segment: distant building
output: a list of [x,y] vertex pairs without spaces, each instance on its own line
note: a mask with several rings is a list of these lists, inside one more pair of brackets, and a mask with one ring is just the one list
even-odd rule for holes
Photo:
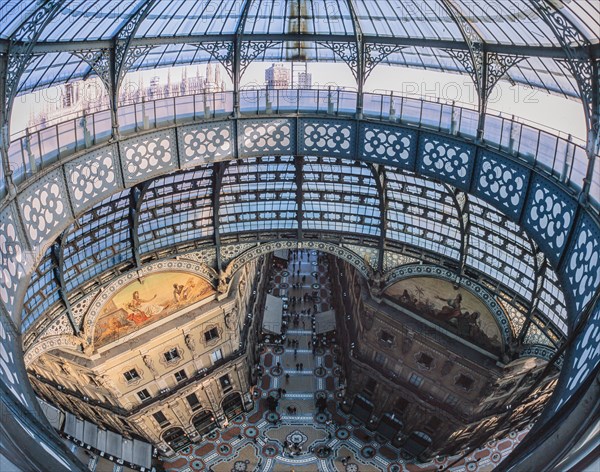
[[272,89],[285,89],[290,87],[290,73],[289,69],[285,67],[281,62],[277,64],[273,64],[270,68],[265,69],[265,80],[267,88]]
[[[158,75],[151,78],[148,86],[144,85],[143,77],[137,83],[127,81],[122,85],[119,98],[120,102],[135,103],[145,100],[151,100],[191,94],[223,92],[226,88],[226,84],[221,78],[220,66],[213,67],[209,62],[206,67],[206,72],[204,76],[200,74],[200,67],[196,68],[195,76],[188,76],[188,70],[184,69],[181,80],[176,82],[172,80],[170,71],[167,75],[167,82],[161,84],[161,79]],[[83,111],[89,114],[108,108],[109,104],[108,93],[99,78],[91,78],[85,81],[81,80],[65,84],[61,91],[60,99],[54,102],[45,101],[42,110],[29,118],[29,127],[44,126],[71,114],[79,114]]]
[[312,74],[307,72],[299,72],[297,78],[297,87],[301,89],[308,89],[312,88]]

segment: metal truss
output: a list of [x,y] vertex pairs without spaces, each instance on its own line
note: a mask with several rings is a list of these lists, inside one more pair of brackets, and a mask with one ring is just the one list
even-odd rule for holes
[[528,306],[528,310],[525,316],[525,321],[522,328],[517,337],[517,341],[519,345],[523,344],[526,335],[531,325],[533,315],[538,306],[539,297],[543,288],[543,284],[547,263],[546,257],[534,241],[530,240],[532,245],[534,268],[534,278],[535,284],[532,298]]
[[220,163],[218,162],[213,164],[212,181],[212,211],[213,219],[214,241],[216,252],[216,268],[217,273],[222,274],[223,266],[221,258],[221,249],[220,226],[219,218],[220,208],[220,197],[223,179],[223,175],[228,165],[227,163]]
[[[592,55],[592,46],[585,36],[581,33],[575,25],[559,12],[556,6],[548,0],[529,0],[533,5],[547,24],[551,28],[565,53],[566,59],[561,62],[571,73],[575,77],[583,104],[587,130],[587,143],[586,150],[588,157],[588,167],[582,191],[582,201],[586,203],[594,170],[594,164],[600,151],[600,55]],[[589,54],[581,55],[581,48],[576,48],[572,44],[582,44]]]
[[12,180],[12,171],[9,164],[8,155],[8,149],[10,142],[10,120],[13,103],[18,91],[20,79],[34,54],[33,49],[36,42],[44,29],[52,19],[61,6],[61,2],[57,0],[44,0],[34,11],[9,38],[6,50],[0,59],[0,81],[4,82],[0,88],[2,95],[0,113],[0,154],[9,195],[12,197],[16,196],[16,189]]
[[112,41],[110,46],[98,49],[85,49],[75,50],[71,53],[89,64],[90,68],[85,77],[89,76],[92,70],[98,75],[108,91],[110,103],[112,132],[113,138],[117,140],[119,135],[118,112],[118,99],[121,83],[127,72],[139,57],[147,53],[155,45],[149,44],[132,46],[132,40],[141,23],[145,19],[157,0],[149,0],[140,4],[135,12],[119,30]]
[[468,47],[468,51],[446,48],[445,51],[462,64],[474,83],[478,94],[478,104],[479,118],[477,132],[477,138],[482,140],[484,129],[485,114],[489,97],[494,87],[510,68],[526,57],[512,54],[501,54],[497,52],[490,52],[482,36],[468,20],[452,0],[441,0],[448,12],[457,25],[463,36]]
[[297,232],[297,236],[298,240],[302,240],[304,236],[302,226],[303,226],[304,216],[303,208],[304,196],[303,190],[304,174],[303,164],[304,160],[302,156],[295,156],[294,159],[295,174],[296,194],[297,216],[298,227]]
[[445,186],[452,198],[455,207],[458,214],[458,218],[460,227],[461,242],[460,247],[460,252],[459,267],[457,276],[460,278],[465,275],[465,269],[467,265],[466,261],[469,250],[470,219],[468,194],[457,189],[453,189],[446,185]]
[[75,320],[70,302],[67,295],[67,290],[64,275],[64,249],[63,242],[66,238],[66,232],[65,232],[51,245],[51,254],[53,265],[53,273],[55,281],[58,286],[58,292],[61,300],[64,305],[67,317],[75,336],[79,335],[80,331],[79,327]]
[[142,263],[140,253],[139,228],[139,216],[144,198],[144,197],[151,182],[146,182],[146,183],[134,186],[130,189],[129,198],[129,211],[128,215],[129,227],[129,232],[131,243],[133,261],[136,268],[138,269],[142,267]]

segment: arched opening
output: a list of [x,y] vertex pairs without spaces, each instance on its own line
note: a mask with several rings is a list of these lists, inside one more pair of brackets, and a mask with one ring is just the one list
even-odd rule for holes
[[233,392],[228,395],[224,398],[222,402],[222,406],[225,416],[229,419],[233,419],[244,411],[243,403],[241,395],[237,392]]
[[164,442],[168,444],[171,449],[176,452],[188,445],[191,441],[182,428],[176,427],[168,430],[164,433],[162,437]]
[[217,427],[218,425],[215,420],[214,414],[208,410],[203,410],[194,416],[192,420],[192,424],[196,429],[198,433],[202,436],[208,433]]

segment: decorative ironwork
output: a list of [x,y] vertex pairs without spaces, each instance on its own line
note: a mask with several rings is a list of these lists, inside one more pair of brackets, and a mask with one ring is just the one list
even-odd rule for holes
[[233,81],[234,75],[233,67],[234,61],[234,43],[230,41],[217,41],[215,42],[202,42],[194,45],[199,49],[203,50],[209,54],[211,58],[221,63]]
[[240,53],[240,76],[243,75],[249,65],[257,58],[268,50],[283,42],[281,41],[243,41]]
[[591,57],[581,58],[576,48],[580,46],[592,46],[588,40],[571,21],[566,18],[551,1],[533,0],[540,15],[553,31],[567,56],[567,61],[557,61],[565,66],[576,79],[584,107],[588,129],[588,154],[592,156],[598,153],[598,148],[600,144],[600,100],[598,96],[600,92],[600,59]]
[[4,90],[6,97],[4,105],[4,120],[8,121],[10,118],[10,112],[14,98],[17,94],[20,79],[32,57],[32,51],[35,44],[41,33],[51,20],[63,3],[59,0],[47,0],[44,2],[38,2],[39,6],[33,14],[11,35],[8,50],[8,61],[6,73],[5,90]]
[[83,50],[73,51],[72,54],[89,64],[90,68],[95,72],[102,81],[107,89],[109,91],[111,82],[110,59],[110,51],[107,47],[102,49],[94,50]]
[[317,44],[331,50],[334,54],[336,56],[348,65],[352,72],[356,81],[359,82],[358,57],[358,48],[356,42],[342,42],[329,41],[325,42],[318,42]]
[[364,66],[363,77],[363,82],[365,82],[375,67],[392,54],[397,53],[406,48],[405,46],[401,46],[389,44],[373,43],[363,43],[364,55],[363,68]]
[[491,92],[497,83],[506,73],[514,65],[525,59],[525,57],[521,56],[510,55],[488,52],[486,55],[486,64],[487,68],[486,73],[486,83],[484,88],[483,86],[485,100],[487,101]]
[[121,82],[123,78],[129,69],[138,58],[154,47],[149,45],[130,47],[133,38],[141,23],[147,16],[157,0],[148,0],[140,4],[137,10],[126,22],[120,29],[114,39],[114,52],[115,68],[113,80],[114,94],[118,93]]

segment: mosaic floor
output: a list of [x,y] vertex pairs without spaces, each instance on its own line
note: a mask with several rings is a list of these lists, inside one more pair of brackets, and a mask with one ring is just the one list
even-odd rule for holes
[[[200,443],[191,445],[163,463],[166,471],[194,472],[198,471],[229,472],[372,472],[432,471],[443,470],[457,458],[449,458],[424,464],[409,464],[402,460],[398,449],[365,428],[363,424],[351,416],[343,414],[337,407],[336,395],[340,370],[334,360],[335,346],[315,346],[312,330],[315,308],[317,313],[330,309],[330,284],[326,257],[315,252],[293,253],[286,269],[272,269],[272,295],[288,298],[289,313],[299,313],[296,321],[291,317],[286,339],[282,345],[265,346],[261,355],[264,374],[258,383],[254,410],[236,417],[226,429],[212,432]],[[524,430],[499,441],[491,442],[450,467],[449,471],[490,471],[513,449],[528,431]],[[268,410],[267,396],[279,399],[275,413]],[[322,413],[317,412],[316,400],[325,397],[326,407]],[[305,294],[316,296],[315,301],[303,299]],[[293,303],[293,297],[300,301]]]

